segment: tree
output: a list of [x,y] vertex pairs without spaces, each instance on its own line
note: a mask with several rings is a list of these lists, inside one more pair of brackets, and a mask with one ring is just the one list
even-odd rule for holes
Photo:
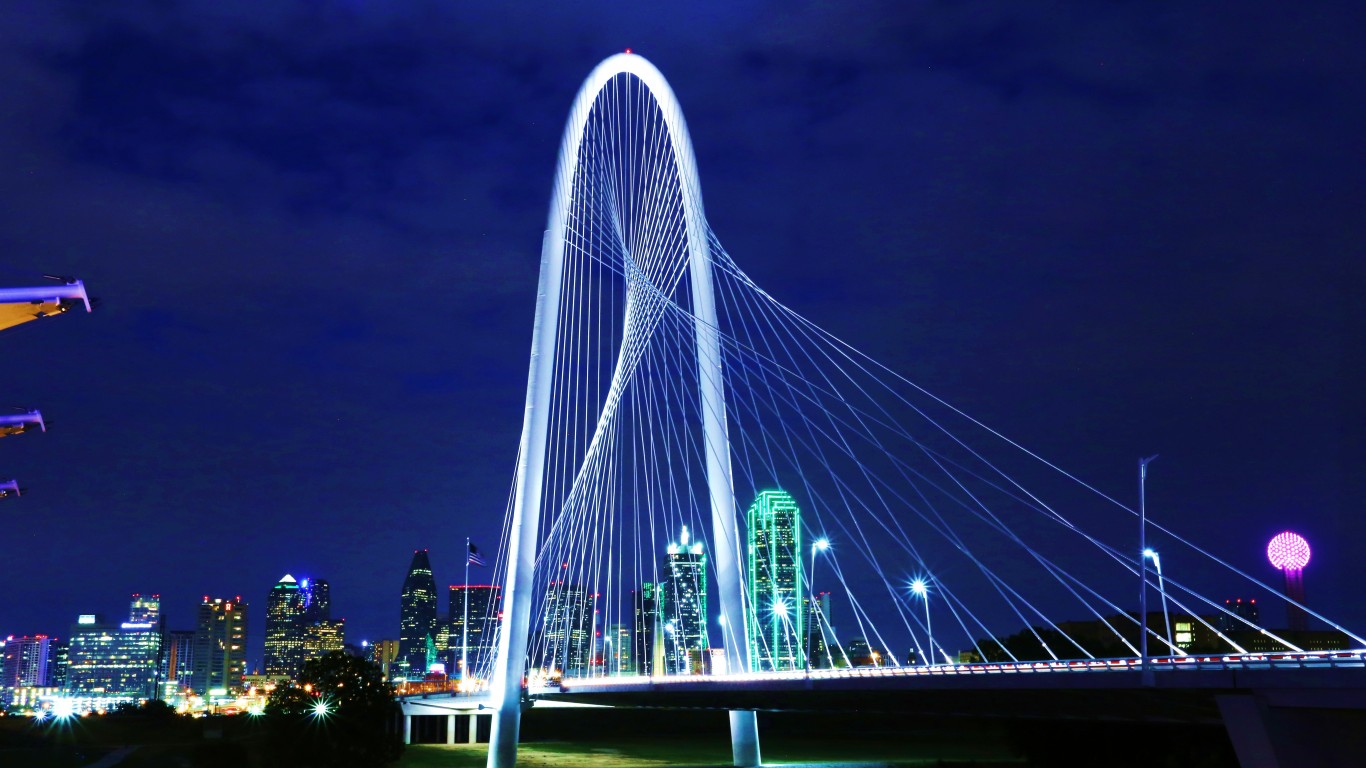
[[333,766],[382,767],[397,759],[404,748],[394,723],[401,712],[393,691],[379,667],[365,660],[337,651],[307,663],[297,684],[282,685],[272,692],[265,710],[272,764],[323,768]]

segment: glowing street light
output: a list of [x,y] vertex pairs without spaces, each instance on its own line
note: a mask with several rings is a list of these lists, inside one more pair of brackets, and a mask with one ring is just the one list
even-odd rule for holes
[[[826,552],[830,547],[830,541],[823,537],[813,543],[811,551],[811,559],[810,578],[808,584],[809,591],[808,602],[808,616],[813,618],[817,615],[815,599],[814,582],[815,565],[817,552]],[[813,636],[812,627],[808,624],[806,634],[805,662],[806,672],[809,676],[811,668],[811,661],[810,657],[813,644],[812,640]]]
[[1150,548],[1143,551],[1144,558],[1152,560],[1158,576],[1159,590],[1161,596],[1168,648],[1174,656],[1177,652],[1172,641],[1172,634],[1164,583],[1159,555]]
[[912,592],[923,599],[925,606],[925,612],[927,636],[927,642],[926,665],[933,665],[934,646],[930,618],[930,613],[928,593],[928,583],[923,579],[917,578],[909,585]]
[[326,701],[320,700],[313,705],[313,713],[315,717],[322,718],[326,717],[330,711],[329,707]]

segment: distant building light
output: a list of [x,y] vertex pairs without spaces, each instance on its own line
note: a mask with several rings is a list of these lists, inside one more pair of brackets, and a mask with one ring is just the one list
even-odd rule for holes
[[78,625],[94,625],[96,622],[96,616],[93,614],[81,614],[78,618]]

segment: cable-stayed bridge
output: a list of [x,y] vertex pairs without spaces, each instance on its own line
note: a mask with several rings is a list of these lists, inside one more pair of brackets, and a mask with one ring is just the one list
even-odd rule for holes
[[[498,641],[469,657],[464,698],[410,700],[408,715],[488,709],[493,713],[490,768],[514,765],[521,711],[527,697],[624,705],[709,707],[729,711],[735,765],[760,763],[756,709],[844,707],[876,700],[881,707],[977,708],[1049,698],[1064,704],[1079,691],[1201,692],[1226,720],[1268,741],[1268,706],[1363,707],[1363,655],[1316,652],[1327,635],[1352,648],[1366,648],[1363,638],[1293,599],[1290,608],[1327,628],[1319,633],[1271,629],[1282,593],[1166,525],[1138,523],[1141,514],[976,419],[793,311],[750,279],[707,226],[695,157],[680,106],[660,72],[637,55],[611,56],[589,75],[571,109],[560,152],[543,249],[523,429],[495,581],[503,593],[484,620]],[[1261,615],[1205,593],[1204,582],[1261,596]],[[1137,545],[1142,530],[1179,573]],[[1146,696],[1148,706],[1178,708],[1178,697]],[[1266,745],[1250,742],[1237,746],[1247,761]]]

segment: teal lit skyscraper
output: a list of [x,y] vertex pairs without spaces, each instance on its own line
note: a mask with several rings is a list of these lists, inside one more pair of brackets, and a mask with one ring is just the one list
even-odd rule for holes
[[805,595],[801,565],[802,544],[801,539],[800,510],[793,498],[785,490],[762,490],[749,508],[747,518],[748,548],[748,623],[751,671],[791,670],[803,668],[805,612],[802,608]]
[[666,674],[689,674],[705,672],[707,650],[709,646],[706,626],[707,602],[706,556],[701,542],[691,541],[687,527],[683,526],[678,542],[668,544],[662,588]]
[[661,627],[660,588],[656,583],[646,582],[637,590],[632,590],[633,616],[631,670],[634,674],[647,675],[659,674],[663,672],[663,665],[659,660],[663,658],[663,646],[660,635],[662,631]]

